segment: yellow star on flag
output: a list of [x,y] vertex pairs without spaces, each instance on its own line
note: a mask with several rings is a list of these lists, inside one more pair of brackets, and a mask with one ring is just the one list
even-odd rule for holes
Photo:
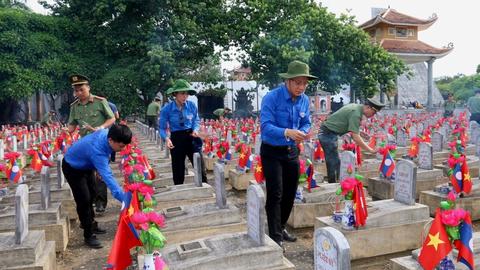
[[242,152],[239,157],[240,157],[240,159],[246,158],[245,157],[245,156]]
[[469,173],[465,173],[467,174],[464,174],[464,181],[471,181],[471,177]]
[[428,246],[434,246],[434,247],[437,252],[438,248],[438,245],[441,244],[446,243],[442,240],[441,240],[439,236],[440,232],[437,232],[435,235],[429,234],[430,241],[429,242],[427,245]]
[[416,150],[416,145],[412,145],[411,148],[412,150]]
[[258,166],[256,168],[256,172],[259,172],[257,173],[262,172],[262,167]]

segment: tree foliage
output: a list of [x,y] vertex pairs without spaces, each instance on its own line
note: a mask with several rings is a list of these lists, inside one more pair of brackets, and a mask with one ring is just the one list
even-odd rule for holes
[[236,25],[243,25],[245,31],[240,31],[242,36],[237,38],[237,45],[247,52],[246,62],[250,64],[254,73],[268,85],[273,86],[279,82],[278,73],[285,71],[289,62],[293,60],[302,60],[310,64],[311,72],[318,77],[325,91],[335,92],[343,84],[349,84],[364,96],[372,96],[381,86],[386,89],[393,88],[397,76],[407,71],[405,64],[378,46],[371,43],[368,36],[365,32],[354,25],[354,17],[343,15],[337,18],[325,8],[318,6],[314,1],[304,0],[282,0],[278,1],[256,0],[237,0],[233,9],[238,13]]
[[466,101],[470,97],[474,95],[474,91],[476,88],[480,88],[480,74],[476,74],[468,76],[461,74],[456,75],[452,77],[444,77],[437,79],[435,83],[443,95],[450,93],[454,94],[453,95],[456,100]]
[[63,27],[69,23],[63,19],[44,16],[17,9],[0,9],[0,100],[10,99],[19,100],[30,96],[37,91],[41,90],[52,93],[62,91],[67,83],[60,83],[60,81],[66,82],[68,71],[75,66],[76,60],[74,56],[69,53],[70,47],[66,41]]

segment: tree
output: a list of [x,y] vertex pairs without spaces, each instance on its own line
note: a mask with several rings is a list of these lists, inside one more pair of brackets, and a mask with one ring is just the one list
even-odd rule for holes
[[[293,60],[302,60],[309,63],[313,74],[318,76],[325,90],[332,92],[336,91],[343,84],[349,84],[364,96],[370,96],[377,92],[380,86],[386,89],[392,89],[397,76],[407,71],[404,63],[388,53],[380,47],[371,43],[366,33],[354,25],[354,17],[343,15],[337,18],[325,8],[319,6],[312,1],[304,0],[284,0],[276,1],[254,0],[237,0],[233,9],[237,14],[238,22],[233,25],[247,25],[240,29],[236,42],[247,54],[244,60],[251,66],[255,75],[271,86],[276,85],[279,81],[278,73],[285,71],[289,62]],[[253,33],[246,33],[249,29]]]

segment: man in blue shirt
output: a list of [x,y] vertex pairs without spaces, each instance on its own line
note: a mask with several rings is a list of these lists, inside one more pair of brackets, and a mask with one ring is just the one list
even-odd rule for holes
[[[183,184],[185,175],[185,158],[188,157],[193,166],[193,153],[198,151],[199,140],[198,133],[200,122],[196,105],[192,102],[187,100],[189,95],[194,95],[197,93],[186,80],[178,79],[168,91],[167,95],[173,95],[175,98],[161,109],[159,123],[159,132],[162,139],[166,141],[166,146],[170,149],[172,161],[172,166],[173,180],[175,185]],[[207,182],[205,167],[203,163],[203,158],[201,158],[202,174],[202,181]],[[170,130],[170,138],[167,134],[167,126]]]
[[77,206],[77,212],[82,227],[84,231],[84,240],[86,245],[93,248],[102,248],[101,244],[96,238],[95,234],[103,234],[107,232],[99,228],[97,223],[94,218],[95,216],[92,204],[96,194],[94,170],[98,172],[110,190],[114,198],[121,202],[123,201],[124,193],[122,189],[116,181],[109,165],[110,156],[112,152],[118,152],[124,149],[126,145],[131,142],[132,134],[131,130],[125,125],[112,125],[110,129],[101,129],[84,137],[72,145],[67,151],[63,160],[62,166],[62,170],[71,189]]
[[285,79],[285,83],[270,91],[262,100],[260,120],[261,120],[261,136],[262,142],[260,152],[264,174],[266,181],[266,210],[270,237],[283,248],[283,241],[296,242],[296,237],[286,231],[285,226],[292,208],[299,180],[299,150],[296,144],[306,139],[311,125],[309,109],[309,99],[304,93],[309,80],[318,78],[309,74],[309,65],[299,61],[293,61],[288,66],[288,71],[278,75]]

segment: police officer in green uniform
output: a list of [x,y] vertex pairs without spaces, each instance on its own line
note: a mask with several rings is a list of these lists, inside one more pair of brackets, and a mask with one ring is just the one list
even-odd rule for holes
[[469,98],[467,102],[467,107],[470,113],[471,113],[470,120],[471,121],[475,121],[480,124],[480,88],[478,88],[474,90],[475,94],[474,96]]
[[455,108],[456,104],[456,103],[453,99],[453,94],[449,93],[447,96],[447,99],[444,104],[444,117],[449,117],[453,115],[453,112]]
[[223,121],[224,118],[231,113],[231,109],[227,107],[223,108],[219,108],[213,111],[213,114],[218,117],[219,120],[222,121]]
[[376,149],[369,147],[363,140],[359,134],[360,123],[363,116],[370,118],[374,116],[378,111],[382,109],[385,105],[377,100],[370,98],[368,98],[365,104],[350,104],[346,105],[328,117],[326,121],[321,125],[318,137],[325,153],[326,164],[327,168],[327,177],[329,183],[334,183],[342,179],[338,179],[340,170],[340,162],[338,152],[338,137],[350,132],[355,143],[365,150],[372,153],[376,153]]
[[147,120],[149,127],[153,127],[156,130],[158,130],[158,118],[160,111],[161,107],[160,106],[160,101],[161,101],[160,97],[155,97],[153,101],[148,105],[146,114]]
[[[115,117],[105,98],[100,97],[90,94],[90,87],[88,77],[78,74],[74,74],[69,77],[69,80],[74,90],[74,93],[77,98],[70,106],[70,113],[68,122],[69,126],[69,131],[73,132],[78,125],[80,128],[80,134],[82,137],[92,132],[106,128],[109,128],[115,121]],[[97,212],[103,212],[107,204],[107,187],[104,182],[100,177],[97,176],[96,183],[97,192],[95,202]]]

